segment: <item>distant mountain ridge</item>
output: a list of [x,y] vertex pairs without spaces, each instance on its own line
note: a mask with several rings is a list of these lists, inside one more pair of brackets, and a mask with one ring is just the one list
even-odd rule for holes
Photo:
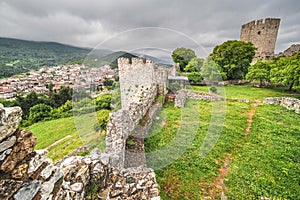
[[136,53],[130,53],[122,51],[113,52],[109,50],[86,48],[72,46],[55,42],[33,41],[0,37],[0,78],[4,78],[27,72],[31,70],[36,70],[43,67],[48,67],[55,66],[59,64],[64,64],[81,63],[84,61],[92,66],[96,66],[108,64],[113,68],[117,68],[117,59],[120,57],[132,58],[133,57],[143,57],[149,59],[158,64],[170,65],[170,62],[164,61],[160,59],[147,55]]
[[[84,48],[53,42],[47,42],[31,41],[0,37],[0,78],[10,77],[14,75],[19,74],[44,67],[54,66],[60,64],[76,63],[84,60],[87,55],[93,50],[89,48]],[[96,50],[97,54],[103,56],[111,52],[104,50]]]

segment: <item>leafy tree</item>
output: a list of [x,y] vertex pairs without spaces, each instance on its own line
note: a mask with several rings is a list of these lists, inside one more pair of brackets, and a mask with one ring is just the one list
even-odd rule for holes
[[98,96],[95,100],[95,110],[97,111],[103,109],[111,109],[111,105],[112,95],[108,94],[106,94]]
[[95,131],[100,132],[98,131],[105,130],[106,128],[106,126],[108,122],[110,110],[100,110],[102,111],[98,111],[96,114],[98,123],[97,124],[96,123],[94,127]]
[[94,102],[92,99],[88,98],[84,98],[80,100],[81,101],[75,102],[73,100],[73,113],[77,115],[80,114],[82,114],[91,113],[95,111],[95,107]]
[[61,106],[67,102],[68,100],[72,100],[72,96],[73,92],[72,88],[68,87],[61,87],[58,93],[56,93],[53,95],[53,99],[55,103],[55,107],[57,107]]
[[266,62],[260,61],[259,61],[253,65],[250,66],[248,70],[248,72],[246,76],[246,79],[251,81],[256,80],[254,81],[259,81],[259,87],[262,87],[263,82],[265,81],[269,81],[270,77],[270,64]]
[[180,84],[176,81],[169,83],[169,88],[171,91],[175,91],[180,90],[181,87]]
[[65,104],[57,108],[52,110],[51,114],[51,118],[58,119],[56,118],[60,118],[71,117],[72,115],[72,107],[73,109],[72,103],[69,99]]
[[35,105],[40,103],[40,101],[37,94],[38,93],[32,92],[30,93],[24,97],[22,96],[17,96],[16,99],[16,105],[20,106],[22,108],[23,114],[23,118],[26,119],[28,118],[30,110],[31,107]]
[[201,67],[202,67],[203,63],[204,63],[204,59],[202,58],[198,58],[194,57],[196,58],[192,58],[189,62],[184,69],[184,71],[189,72],[199,72]]
[[104,83],[103,81],[104,86],[112,86],[114,81],[110,79],[106,78],[104,78]]
[[184,69],[189,62],[190,62],[192,58],[196,58],[196,55],[194,51],[190,49],[186,48],[178,48],[174,50],[172,54],[172,58],[175,63],[179,63],[180,69],[182,71],[184,71]]
[[202,81],[203,79],[202,75],[200,74],[202,73],[196,72],[192,72],[188,74],[188,79],[190,82],[197,83]]
[[226,73],[222,71],[221,67],[214,62],[209,56],[204,63],[201,69],[201,73],[204,79],[204,80],[209,81],[223,81],[221,80],[226,79]]
[[291,57],[282,57],[278,59],[275,59],[274,64],[274,66],[271,70],[271,80],[272,82],[281,83],[288,87],[289,91],[292,91],[293,87],[299,86],[300,84],[300,52],[297,53],[297,54]]
[[16,105],[16,101],[14,100],[8,100],[0,98],[0,103],[4,105],[4,107],[12,107]]
[[223,72],[225,72],[228,80],[231,80],[244,79],[248,71],[248,67],[249,67],[255,54],[255,48],[252,43],[247,43],[242,41],[232,40],[231,41],[227,41],[220,45],[216,46],[210,56],[221,68]]
[[35,122],[41,121],[46,118],[49,117],[52,109],[52,107],[45,104],[38,104],[30,108],[30,112],[28,120],[32,123],[37,123]]

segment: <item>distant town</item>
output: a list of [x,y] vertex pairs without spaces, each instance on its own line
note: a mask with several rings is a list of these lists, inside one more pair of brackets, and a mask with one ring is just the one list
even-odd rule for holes
[[32,92],[41,93],[45,93],[49,92],[49,87],[51,84],[51,90],[55,91],[59,91],[61,87],[67,87],[74,88],[74,86],[79,86],[85,88],[87,91],[92,86],[98,90],[102,90],[105,86],[105,81],[114,82],[117,74],[117,69],[111,69],[109,65],[107,65],[97,68],[88,68],[83,65],[73,64],[75,65],[60,65],[52,67],[46,68],[42,68],[37,71],[31,71],[27,73],[22,74],[18,76],[0,80],[0,98],[8,100],[13,100],[18,95],[23,95]]

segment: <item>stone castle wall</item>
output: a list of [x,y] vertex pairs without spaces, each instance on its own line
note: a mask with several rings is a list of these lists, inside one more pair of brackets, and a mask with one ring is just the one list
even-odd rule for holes
[[114,168],[110,164],[114,158],[113,151],[109,154],[101,153],[96,150],[89,155],[84,157],[80,156],[66,157],[61,162],[54,165],[51,160],[47,158],[47,150],[33,150],[37,140],[30,131],[19,130],[18,127],[21,120],[22,113],[20,107],[5,108],[0,103],[0,199],[32,200],[45,199],[59,200],[72,199],[82,200],[83,199],[142,199],[159,200],[159,195],[158,188],[153,170],[145,168],[131,168],[127,169],[121,168]]
[[110,114],[110,117],[107,125],[106,142],[106,153],[113,153],[113,158],[110,163],[113,167],[121,169],[124,168],[125,158],[125,151],[126,141],[130,135],[138,126],[140,122],[153,104],[158,94],[166,94],[167,88],[166,89],[167,83],[168,69],[161,67],[155,65],[152,61],[141,58],[132,58],[131,61],[127,58],[119,58],[118,60],[121,101],[122,109]]
[[293,44],[283,52],[279,53],[279,56],[286,56],[286,57],[295,55],[296,53],[300,51],[300,44]]
[[[128,60],[119,59],[120,66],[120,77],[122,100],[122,109],[110,114],[110,118],[107,126],[106,149],[105,153],[94,151],[88,156],[83,157],[79,156],[67,157],[57,165],[54,165],[51,160],[47,158],[47,151],[43,150],[39,151],[34,150],[36,139],[31,132],[18,130],[18,126],[21,120],[21,109],[16,107],[14,108],[5,108],[0,104],[0,177],[0,199],[18,199],[22,200],[41,199],[142,199],[148,199],[155,200],[160,199],[154,171],[145,166],[133,167],[126,169],[124,168],[125,156],[125,147],[127,138],[136,127],[152,105],[158,93],[166,91],[166,82],[159,82],[167,77],[167,72],[158,68],[150,61],[139,59],[133,59],[132,64],[129,65]],[[144,76],[137,79],[138,73],[144,73]]]
[[23,131],[18,129],[22,114],[21,109],[17,107],[11,108],[5,108],[0,103],[0,195],[0,199],[18,199],[22,200],[43,199],[53,199],[57,200],[64,199],[140,199],[160,200],[158,186],[156,182],[154,171],[143,165],[125,169],[124,164],[125,160],[125,147],[128,136],[138,127],[140,122],[153,105],[158,94],[165,95],[167,91],[167,77],[174,72],[174,68],[167,68],[154,65],[151,61],[139,58],[133,58],[131,62],[125,58],[120,58],[118,61],[120,74],[120,84],[122,104],[122,109],[110,114],[110,118],[107,125],[106,148],[105,153],[101,153],[95,149],[90,155],[84,157],[80,156],[66,157],[58,163],[54,164],[48,159],[46,150],[33,150],[37,140],[30,131]]
[[261,19],[256,21],[252,21],[243,25],[242,26],[241,30],[240,39],[241,41],[250,42],[257,48],[255,59],[256,60],[260,58],[264,59],[268,59],[273,57],[278,33],[279,26],[280,24],[280,19],[276,18],[266,18],[265,20]]
[[131,60],[128,58],[119,58],[118,61],[119,76],[121,96],[121,101],[122,109],[128,110],[129,106],[132,102],[136,102],[139,100],[141,92],[148,88],[155,86],[158,90],[158,94],[166,95],[167,91],[167,80],[168,76],[174,74],[176,71],[175,66],[169,68],[155,65],[152,61],[142,58],[132,58]]

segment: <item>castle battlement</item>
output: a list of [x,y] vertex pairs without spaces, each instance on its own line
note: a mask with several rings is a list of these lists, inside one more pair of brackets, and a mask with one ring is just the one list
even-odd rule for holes
[[257,49],[255,57],[256,59],[260,58],[264,59],[268,59],[272,57],[274,54],[278,31],[280,23],[280,19],[278,18],[268,18],[264,19],[254,20],[243,25],[241,29],[240,40],[246,42],[251,42]]

